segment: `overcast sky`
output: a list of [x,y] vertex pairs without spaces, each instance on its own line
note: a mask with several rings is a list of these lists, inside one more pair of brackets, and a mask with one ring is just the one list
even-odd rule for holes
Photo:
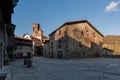
[[19,0],[19,2],[17,6],[16,6],[14,10],[15,10],[12,18],[12,22],[15,24],[16,24],[15,34],[19,36],[21,36],[25,33],[27,33],[31,34],[32,32],[32,23],[39,23],[46,36],[47,36],[53,31],[59,27],[66,22],[70,21],[83,20],[87,20],[104,35],[109,35],[107,34],[114,35],[120,35],[120,0]]

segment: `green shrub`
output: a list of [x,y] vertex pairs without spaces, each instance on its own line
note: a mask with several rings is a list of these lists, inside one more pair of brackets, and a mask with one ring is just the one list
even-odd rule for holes
[[4,58],[4,65],[9,65],[10,60],[11,61],[9,57],[5,57],[7,58]]
[[49,54],[48,57],[50,58],[54,58],[54,55],[53,54]]

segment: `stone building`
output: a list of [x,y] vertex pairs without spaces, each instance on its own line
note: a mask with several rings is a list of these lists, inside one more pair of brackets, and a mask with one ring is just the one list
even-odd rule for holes
[[27,53],[31,53],[31,55],[39,56],[43,56],[43,52],[44,42],[48,40],[48,37],[44,36],[43,34],[43,30],[41,29],[39,24],[37,23],[33,23],[32,28],[33,30],[32,35],[30,35],[27,33],[25,34],[21,37],[15,36],[15,45],[14,56],[18,57],[22,57],[27,55]]
[[102,51],[102,56],[112,56],[113,54],[113,50],[107,48],[103,48]]
[[14,8],[16,5],[18,1],[19,0],[0,0],[0,69],[2,69],[4,57],[8,56],[12,59],[13,48],[14,44],[14,33],[15,25],[11,23],[12,12],[13,13],[14,12]]
[[33,41],[33,45],[35,54],[33,55],[42,56],[43,56],[43,50],[44,42],[48,40],[49,40],[49,38],[43,35],[43,30],[41,29],[39,24],[37,23],[33,23],[32,27],[33,27],[32,37]]
[[30,39],[25,36],[25,37],[26,38],[22,37],[15,36],[15,40],[14,53],[14,57],[17,58],[22,58],[26,56],[28,55],[26,54],[30,54],[33,55],[32,52],[33,54],[32,45],[32,39]]
[[[79,21],[67,22],[65,23],[57,29],[50,34],[49,35],[49,42],[45,43],[44,51],[44,55],[48,54],[49,55],[53,55],[54,58],[71,58],[84,57],[93,56],[91,57],[96,56],[100,56],[102,51],[102,40],[103,36],[91,23],[86,20],[81,20]],[[48,47],[50,48],[45,48]]]
[[49,41],[44,42],[43,52],[43,56],[46,57],[53,57],[51,56],[50,55],[50,43],[49,42],[51,41],[47,40]]

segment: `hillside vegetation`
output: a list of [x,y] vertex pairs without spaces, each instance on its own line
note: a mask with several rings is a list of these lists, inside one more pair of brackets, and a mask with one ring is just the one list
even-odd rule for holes
[[103,39],[103,45],[108,48],[114,51],[114,55],[120,55],[120,36],[112,35],[108,35],[110,36],[105,36]]

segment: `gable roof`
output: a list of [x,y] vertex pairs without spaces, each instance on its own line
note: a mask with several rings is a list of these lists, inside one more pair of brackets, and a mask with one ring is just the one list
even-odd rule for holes
[[14,37],[15,39],[19,39],[23,40],[32,41],[32,39],[25,38],[18,36],[15,35]]
[[114,52],[114,51],[110,49],[105,47],[106,48],[102,48],[109,51]]
[[64,24],[51,33],[48,35],[51,35],[61,28],[66,25],[69,25],[78,23],[82,23],[86,22],[87,23],[97,32],[103,37],[105,36],[97,30],[89,21],[85,20],[80,20],[78,21],[73,21],[64,23]]

